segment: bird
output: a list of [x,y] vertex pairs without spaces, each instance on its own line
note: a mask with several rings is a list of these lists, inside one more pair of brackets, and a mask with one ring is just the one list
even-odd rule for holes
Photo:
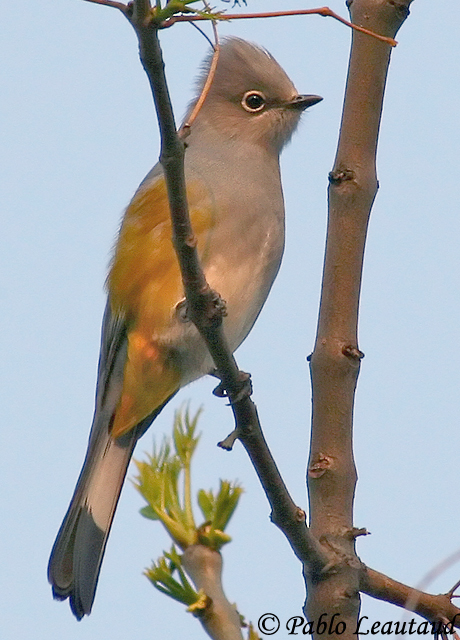
[[[68,509],[53,546],[48,567],[48,577],[55,600],[69,600],[71,609],[78,621],[91,612],[108,537],[134,446],[171,398],[185,385],[213,371],[213,363],[204,342],[193,324],[184,320],[184,292],[177,258],[171,241],[172,233],[166,184],[160,162],[144,178],[125,211],[106,280],[107,302],[103,320],[94,414],[86,456]],[[223,331],[232,353],[242,343],[254,325],[279,270],[284,247],[284,206],[279,163],[280,153],[296,129],[303,111],[323,99],[316,95],[300,95],[286,73],[267,50],[236,37],[223,39],[211,87],[186,137],[185,168],[187,198],[200,261],[209,284],[227,303]],[[201,93],[211,64],[212,50],[205,60],[197,85],[197,96]],[[185,123],[196,101],[195,97],[185,117]]]

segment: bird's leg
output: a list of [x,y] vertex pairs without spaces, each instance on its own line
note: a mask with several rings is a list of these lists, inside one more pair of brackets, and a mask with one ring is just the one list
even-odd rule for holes
[[[252,393],[252,383],[250,374],[239,370],[238,377],[238,381],[240,384],[240,388],[236,396],[231,399],[230,404],[234,404],[246,397],[249,397]],[[218,446],[228,451],[232,450],[234,444],[239,435],[239,431],[237,427],[222,441],[218,443]],[[224,383],[221,381],[213,391],[213,394],[218,397],[228,397],[228,394],[225,388]],[[217,369],[212,369],[208,374],[220,380],[221,379]]]
[[[238,382],[240,387],[236,395],[231,399],[229,405],[234,404],[244,398],[252,395],[253,388],[250,374],[239,370],[238,375]],[[220,380],[220,382],[213,391],[214,395],[222,398],[229,397],[224,385],[219,374],[218,370],[214,368],[208,374]]]

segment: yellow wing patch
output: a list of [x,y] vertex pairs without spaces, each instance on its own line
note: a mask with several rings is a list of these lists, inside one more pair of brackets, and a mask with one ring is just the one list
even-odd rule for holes
[[[116,413],[112,429],[113,436],[118,437],[131,429],[167,400],[169,396],[179,388],[181,375],[168,347],[162,340],[174,320],[175,305],[184,296],[180,271],[172,241],[172,229],[165,181],[161,176],[153,184],[147,185],[136,194],[126,211],[107,282],[113,313],[125,317],[128,329],[128,354],[124,374],[123,392]],[[187,193],[193,229],[198,241],[198,248],[200,255],[205,263],[211,232],[215,222],[214,208],[209,190],[200,181],[187,182]]]

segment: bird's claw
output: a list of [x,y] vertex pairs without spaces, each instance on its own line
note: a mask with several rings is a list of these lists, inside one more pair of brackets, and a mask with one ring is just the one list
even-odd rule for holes
[[[230,400],[230,404],[234,404],[251,395],[253,390],[251,378],[250,374],[239,370],[238,377],[239,388],[236,394]],[[218,397],[224,398],[229,396],[222,380],[213,390],[213,394]],[[215,377],[220,377],[215,369],[209,373]]]

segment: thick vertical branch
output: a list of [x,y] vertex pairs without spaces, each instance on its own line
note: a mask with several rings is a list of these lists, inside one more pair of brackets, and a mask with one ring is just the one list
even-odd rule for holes
[[[311,358],[311,370],[313,401],[312,432],[308,477],[311,531],[319,540],[336,554],[336,563],[326,575],[317,576],[306,570],[308,587],[307,614],[311,620],[317,620],[321,614],[337,614],[347,627],[346,635],[353,636],[359,611],[359,574],[362,567],[354,552],[353,505],[355,487],[357,478],[352,449],[352,427],[354,395],[362,355],[358,348],[357,328],[363,256],[370,212],[377,190],[375,159],[385,84],[391,49],[389,45],[355,31],[353,36],[342,122],[336,160],[330,176],[328,228],[320,310],[315,348]],[[394,37],[407,15],[411,0],[349,0],[348,4],[353,22],[386,36]]]

